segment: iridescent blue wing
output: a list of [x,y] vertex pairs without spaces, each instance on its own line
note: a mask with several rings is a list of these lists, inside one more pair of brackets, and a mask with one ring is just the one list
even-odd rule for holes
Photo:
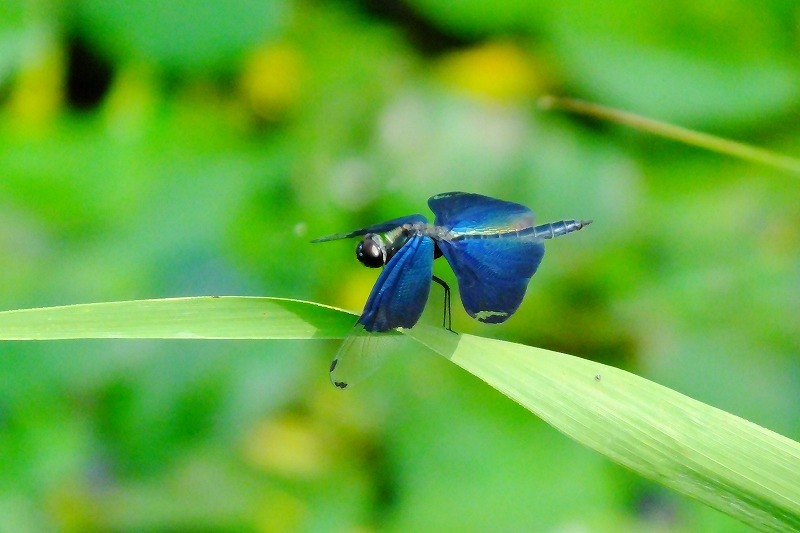
[[434,224],[450,230],[460,235],[477,234],[495,234],[524,229],[533,227],[534,216],[531,210],[520,204],[504,201],[473,193],[451,192],[437,195],[430,198],[428,202],[430,208],[436,216]]
[[339,388],[344,388],[365,378],[379,366],[385,355],[387,345],[394,342],[391,337],[381,333],[397,327],[412,327],[419,320],[430,292],[434,249],[434,244],[430,237],[414,234],[397,252],[382,271],[371,292],[362,314],[353,330],[344,341],[331,363],[330,374],[332,383]]
[[537,270],[544,253],[543,240],[534,237],[533,225],[534,215],[526,206],[469,193],[447,193],[432,197],[428,204],[436,215],[435,225],[445,229],[437,244],[455,272],[463,305],[470,316],[487,323],[499,323],[508,319],[518,308],[525,294],[529,280]]
[[462,240],[438,241],[439,247],[455,272],[463,305],[468,314],[481,322],[494,323],[504,322],[517,310],[525,294],[530,279],[538,268],[544,254],[544,246],[541,240],[528,237],[514,237],[505,236],[497,238],[466,238]]
[[405,224],[410,224],[419,222],[426,223],[427,219],[422,214],[417,214],[398,218],[349,232],[336,234],[322,237],[312,240],[311,243],[323,242],[363,235],[370,233],[384,233],[401,226]]
[[357,323],[363,325],[367,332],[382,332],[398,327],[413,327],[421,316],[430,291],[434,250],[434,243],[431,238],[421,235],[413,235],[395,254],[383,270],[371,292],[362,314]]

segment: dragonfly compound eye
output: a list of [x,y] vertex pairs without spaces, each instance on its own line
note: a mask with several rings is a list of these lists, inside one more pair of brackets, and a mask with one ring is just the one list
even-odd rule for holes
[[374,268],[382,267],[385,263],[385,251],[379,236],[373,234],[369,234],[357,245],[356,252],[358,260],[367,267]]

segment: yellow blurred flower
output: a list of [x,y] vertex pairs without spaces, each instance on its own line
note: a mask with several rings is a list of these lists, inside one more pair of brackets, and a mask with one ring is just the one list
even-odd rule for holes
[[50,123],[54,117],[60,110],[63,99],[63,91],[62,82],[64,70],[64,60],[62,51],[55,43],[48,39],[44,39],[40,46],[35,48],[15,78],[8,106],[11,117],[24,129],[38,130]]
[[328,467],[329,459],[324,441],[324,436],[313,424],[311,420],[291,415],[285,415],[279,418],[267,420],[255,426],[246,439],[243,452],[246,460],[257,468],[291,478],[313,478],[323,473]]
[[154,111],[157,98],[157,88],[154,74],[146,64],[139,63],[125,65],[117,74],[104,104],[104,114],[111,131],[120,136],[135,136],[141,134],[148,123]]
[[[352,266],[349,267],[350,271],[343,276],[336,295],[335,304],[340,307],[357,312],[361,312],[374,285],[380,272],[380,269],[370,269],[366,268],[357,261],[354,252]],[[352,248],[355,252],[355,243]]]
[[292,46],[283,43],[266,45],[254,51],[246,62],[239,81],[240,91],[247,105],[253,113],[262,118],[272,120],[279,118],[297,103],[301,91],[303,74],[303,63],[299,52]]
[[97,513],[95,508],[96,502],[92,498],[86,487],[74,479],[70,479],[53,487],[52,491],[46,497],[47,504],[46,508],[49,514],[59,526],[60,531],[69,532],[92,530],[96,528]]
[[543,85],[542,77],[535,67],[533,59],[524,49],[510,42],[488,42],[470,49],[454,52],[441,59],[436,69],[436,75],[443,83],[464,91],[476,96],[503,103],[528,99],[540,92]]

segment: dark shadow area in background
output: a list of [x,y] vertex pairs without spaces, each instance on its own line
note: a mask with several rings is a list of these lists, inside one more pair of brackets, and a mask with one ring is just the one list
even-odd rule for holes
[[402,28],[406,40],[420,52],[424,55],[433,56],[454,49],[460,48],[482,40],[477,38],[471,38],[465,35],[457,35],[435,25],[431,21],[424,18],[405,2],[401,0],[356,0],[354,4],[359,5],[361,9],[369,15],[380,20],[384,20]]
[[385,441],[375,441],[366,443],[364,457],[368,469],[372,474],[375,485],[370,518],[371,523],[379,529],[387,523],[387,517],[394,513],[398,504],[398,495],[397,488],[400,482],[392,464],[390,453],[387,449]]
[[100,105],[108,92],[113,78],[113,68],[111,63],[97,55],[91,47],[82,39],[78,37],[72,37],[69,41],[67,47],[67,65],[65,94],[68,106],[79,111],[89,111]]

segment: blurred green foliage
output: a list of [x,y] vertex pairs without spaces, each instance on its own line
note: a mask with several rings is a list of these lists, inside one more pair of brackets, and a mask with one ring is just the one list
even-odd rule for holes
[[[519,314],[499,328],[477,324],[454,304],[454,328],[611,362],[798,440],[800,396],[800,184],[793,177],[625,130],[537,111],[534,101],[546,92],[571,94],[789,153],[800,153],[800,7],[791,0],[574,3],[509,0],[493,2],[428,0],[159,2],[1,0],[0,15],[0,288],[3,309],[140,298],[211,294],[270,295],[309,299],[359,310],[377,275],[354,262],[352,241],[310,246],[310,238],[414,212],[427,213],[426,198],[438,192],[466,189],[531,205],[541,219],[594,218],[589,230],[552,243]],[[439,358],[409,354],[357,389],[343,394],[328,385],[327,366],[336,342],[72,342],[5,343],[0,360],[0,531],[309,531],[436,530],[733,531],[733,520],[644,482],[566,439],[527,412]],[[441,294],[434,287],[428,320],[438,321]],[[437,264],[435,273],[456,285],[447,264]]]

